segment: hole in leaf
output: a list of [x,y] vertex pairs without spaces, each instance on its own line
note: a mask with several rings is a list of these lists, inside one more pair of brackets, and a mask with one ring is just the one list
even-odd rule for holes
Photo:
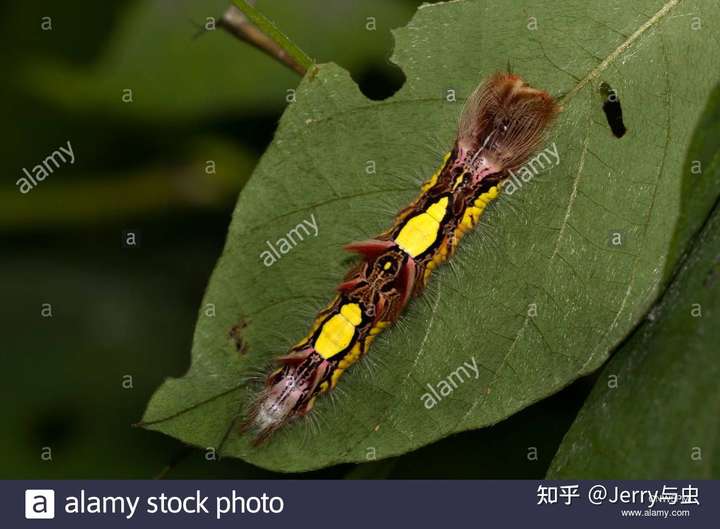
[[620,100],[616,90],[611,87],[608,83],[604,82],[600,86],[600,91],[603,98],[603,109],[609,126],[613,134],[617,138],[622,138],[627,131],[623,121],[622,110]]
[[371,100],[383,100],[391,96],[401,88],[405,82],[406,78],[401,69],[395,65],[388,62],[384,64],[373,64],[353,75],[362,93]]

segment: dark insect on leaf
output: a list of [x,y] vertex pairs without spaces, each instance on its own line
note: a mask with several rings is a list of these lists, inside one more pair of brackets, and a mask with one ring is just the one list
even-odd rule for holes
[[607,83],[603,82],[600,86],[601,93],[604,99],[603,106],[603,110],[606,116],[607,121],[614,136],[618,138],[623,137],[627,130],[623,121],[622,110],[619,98],[616,90],[610,87]]

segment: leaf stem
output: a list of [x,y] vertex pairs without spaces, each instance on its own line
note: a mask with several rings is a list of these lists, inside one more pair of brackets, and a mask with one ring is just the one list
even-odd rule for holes
[[225,13],[218,24],[235,36],[249,43],[289,67],[302,76],[313,66],[314,61],[275,26],[273,22],[262,14],[246,0],[232,0],[233,5]]

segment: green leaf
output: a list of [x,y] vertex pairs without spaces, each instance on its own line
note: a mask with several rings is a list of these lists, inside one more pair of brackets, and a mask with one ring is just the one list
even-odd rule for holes
[[[707,218],[706,214],[713,206],[720,189],[720,85],[713,90],[701,119],[694,133],[683,170],[683,175],[691,175],[683,179],[680,214],[675,234],[671,245],[669,262],[673,262],[684,250],[690,237],[696,234]],[[673,268],[668,268],[667,273],[673,272]]]
[[[553,479],[573,478],[598,479],[657,479],[718,478],[720,474],[720,385],[720,358],[717,347],[720,342],[720,209],[718,202],[669,289],[642,325],[620,349],[602,371],[596,385],[564,439],[551,465],[548,476]],[[702,169],[689,182],[685,198],[688,204],[708,201],[707,188],[720,186],[720,149],[720,87],[717,87],[698,128],[688,155],[688,164]]]
[[720,375],[720,360],[717,349],[720,337],[720,211],[718,207],[700,239],[698,248],[693,252],[658,309],[604,369],[597,384],[562,443],[547,476],[553,479],[653,479],[718,478],[720,474],[719,440],[720,393],[717,382]]
[[[365,461],[369,450],[379,459],[404,453],[456,432],[494,424],[598,368],[647,311],[664,287],[664,268],[674,265],[668,254],[680,213],[685,153],[704,101],[719,79],[713,60],[719,41],[691,28],[692,16],[701,16],[705,29],[720,21],[718,7],[700,1],[564,2],[561,7],[538,1],[508,2],[492,0],[423,5],[407,27],[397,30],[394,61],[403,68],[408,82],[392,97],[379,103],[366,100],[343,69],[323,64],[315,76],[305,78],[298,89],[298,100],[283,115],[274,140],[239,198],[224,250],[208,287],[196,328],[192,367],[184,378],[168,380],[151,399],[144,418],[146,426],[197,445],[220,447],[221,453],[281,471],[301,471],[343,462]],[[351,240],[373,236],[389,225],[394,213],[418,194],[414,174],[431,175],[440,158],[422,146],[432,137],[444,150],[451,146],[463,100],[485,76],[508,65],[534,85],[561,95],[564,108],[547,145],[556,144],[561,161],[494,205],[475,234],[465,239],[453,265],[437,271],[427,292],[410,306],[400,325],[384,333],[371,349],[366,365],[353,368],[340,384],[336,406],[326,397],[316,404],[321,432],[307,436],[308,420],[289,426],[266,445],[255,449],[232,425],[253,394],[243,375],[265,367],[305,333],[314,311],[329,301],[349,262],[340,247]],[[275,241],[312,214],[318,223],[318,237],[309,236],[268,269],[259,258],[268,240]],[[423,406],[423,394],[465,363],[475,361],[480,369],[430,411]],[[610,84],[620,96],[628,133],[621,139],[614,138],[607,125],[598,88],[601,81]],[[240,357],[227,333],[242,317],[248,322],[243,334],[248,353]],[[365,173],[368,160],[376,162],[377,174]],[[622,246],[611,244],[615,233],[621,234]]]

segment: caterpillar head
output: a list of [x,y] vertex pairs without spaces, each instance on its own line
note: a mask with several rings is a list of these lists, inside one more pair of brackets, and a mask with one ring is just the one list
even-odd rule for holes
[[531,87],[520,77],[509,73],[496,73],[474,91],[467,101],[460,120],[457,143],[458,149],[464,155],[465,163],[475,167],[492,166],[495,171],[504,171],[517,168],[524,163],[543,141],[544,133],[559,111],[557,103],[548,93]]

